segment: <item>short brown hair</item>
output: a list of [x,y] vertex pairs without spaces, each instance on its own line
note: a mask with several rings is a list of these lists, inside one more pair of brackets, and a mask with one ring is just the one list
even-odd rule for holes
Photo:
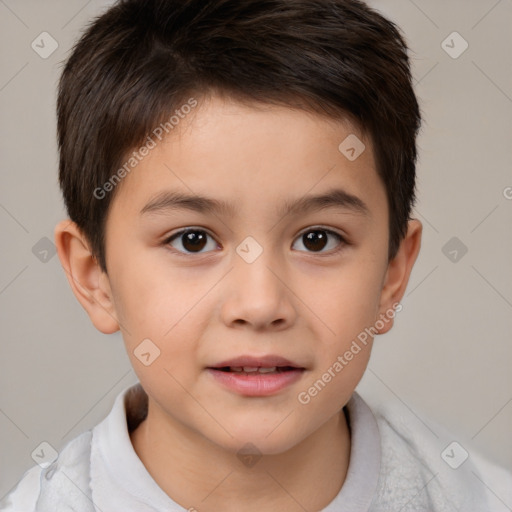
[[350,118],[371,137],[378,173],[385,186],[389,210],[389,261],[394,257],[405,234],[415,198],[416,137],[421,123],[420,111],[413,88],[406,44],[396,25],[359,0],[121,0],[92,22],[75,46],[65,66],[60,80],[57,107],[58,115],[59,179],[69,217],[78,225],[90,243],[93,255],[106,273],[105,224],[109,207],[119,187],[99,199],[94,191],[110,180],[131,150],[142,144],[148,135],[191,97],[198,98],[217,93],[248,103],[268,103],[317,112],[332,119]]

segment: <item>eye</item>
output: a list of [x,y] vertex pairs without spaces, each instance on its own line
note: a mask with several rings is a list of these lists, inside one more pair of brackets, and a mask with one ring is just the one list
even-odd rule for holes
[[[203,229],[195,228],[187,228],[173,234],[164,241],[164,245],[170,245],[180,253],[185,254],[201,254],[208,245],[208,238],[211,238],[210,246],[210,250],[214,250],[218,245],[210,234]],[[297,240],[303,244],[308,252],[318,253],[328,252],[332,247],[337,245],[331,242],[331,247],[327,247],[329,245],[329,238],[335,238],[338,242],[338,247],[331,252],[335,253],[342,249],[344,245],[348,245],[345,239],[339,234],[331,230],[323,228],[311,228],[301,234]],[[327,251],[322,250],[327,248]]]
[[[339,247],[331,252],[335,253],[342,249],[347,243],[343,237],[334,231],[322,228],[311,228],[301,234],[297,240],[302,242],[308,251],[309,252],[321,252],[329,243],[329,237],[334,237],[340,242]],[[328,252],[327,250],[322,252]]]
[[[187,228],[172,235],[164,241],[164,245],[170,245],[177,249],[180,253],[188,254],[201,253],[201,251],[208,243],[208,238],[212,239],[211,249],[215,249],[218,246],[211,236],[205,231],[201,229]],[[182,248],[174,246],[173,244],[175,240],[177,245],[182,247]]]

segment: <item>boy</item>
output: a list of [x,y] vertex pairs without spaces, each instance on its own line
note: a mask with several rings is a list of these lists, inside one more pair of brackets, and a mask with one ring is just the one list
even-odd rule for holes
[[71,54],[60,81],[58,108],[60,182],[70,219],[59,223],[54,231],[58,253],[72,290],[98,330],[108,335],[120,330],[139,383],[120,394],[106,420],[70,442],[48,468],[32,468],[7,500],[4,510],[149,511],[407,511],[508,510],[510,474],[474,456],[453,470],[439,456],[439,447],[427,436],[407,428],[392,414],[374,416],[355,389],[367,366],[374,336],[390,330],[420,248],[421,222],[409,217],[415,200],[416,136],[420,126],[420,112],[412,87],[406,44],[393,24],[358,0],[152,0],[127,0],[117,3],[91,25]]

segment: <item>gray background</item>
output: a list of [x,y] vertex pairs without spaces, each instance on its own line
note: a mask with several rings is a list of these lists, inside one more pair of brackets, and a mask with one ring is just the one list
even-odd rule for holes
[[[512,1],[376,0],[368,2],[399,24],[411,48],[416,88],[425,119],[419,141],[420,157],[418,172],[419,201],[415,213],[424,223],[423,246],[393,331],[377,338],[369,368],[357,390],[372,405],[392,402],[408,414],[412,427],[424,425],[435,433],[437,423],[444,425],[470,454],[474,449],[512,470],[512,345],[511,341],[512,321],[512,157],[511,153],[512,113]],[[63,59],[87,22],[104,9],[108,2],[91,0],[33,1],[0,0],[1,67],[0,72],[0,151],[1,157],[0,222],[1,230],[0,309],[2,332],[0,367],[0,498],[14,486],[25,470],[34,464],[30,454],[44,440],[58,449],[81,432],[95,425],[109,412],[116,394],[135,380],[119,334],[105,336],[95,330],[70,289],[52,245],[54,225],[65,215],[57,182],[57,156],[55,136],[55,112],[56,85]],[[30,45],[45,30],[59,43],[56,51],[44,60]],[[442,48],[442,42],[456,30],[470,45],[458,58],[453,58]],[[452,53],[461,50],[461,39],[447,38]]]

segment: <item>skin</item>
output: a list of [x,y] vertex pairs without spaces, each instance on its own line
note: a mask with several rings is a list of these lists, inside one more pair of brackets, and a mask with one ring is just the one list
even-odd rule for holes
[[[364,372],[370,355],[371,341],[306,405],[297,400],[350,346],[353,340],[401,300],[420,247],[422,224],[417,220],[409,221],[408,232],[395,258],[388,263],[388,211],[384,186],[376,172],[371,142],[347,121],[332,121],[318,115],[283,107],[247,105],[213,96],[194,109],[123,181],[112,204],[106,224],[106,254],[108,275],[101,271],[90,251],[88,242],[74,223],[66,219],[55,227],[57,251],[73,291],[98,330],[107,334],[121,330],[131,363],[149,398],[148,416],[131,435],[134,449],[157,484],[180,505],[202,511],[321,510],[337,495],[345,479],[350,458],[350,433],[343,410]],[[307,368],[298,382],[269,397],[245,397],[226,389],[212,379],[205,368],[242,354],[279,354]],[[171,210],[151,215],[139,214],[146,203],[162,189],[198,194],[235,203],[234,215],[196,213],[185,210]],[[284,216],[277,213],[284,201],[321,193],[336,186],[362,199],[370,211],[367,217],[348,209],[327,209]],[[185,227],[201,228],[212,236],[198,254],[179,237],[167,245],[164,240]],[[317,251],[302,237],[311,227],[329,229],[345,237],[346,245],[331,234],[326,247]],[[367,147],[355,161],[349,161],[337,148],[349,134],[356,134]],[[133,351],[147,337],[160,349],[160,356],[149,366],[142,365]],[[247,263],[235,250],[248,235],[254,238],[264,251],[253,263]],[[235,455],[249,441],[263,456],[253,467],[246,467]],[[392,318],[378,332],[385,333],[393,326]]]

